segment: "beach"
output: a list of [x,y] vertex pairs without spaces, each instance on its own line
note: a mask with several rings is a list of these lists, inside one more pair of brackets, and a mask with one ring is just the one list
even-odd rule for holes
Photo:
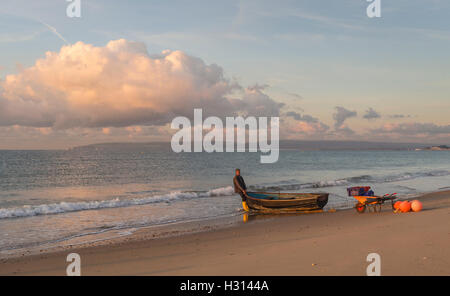
[[152,238],[145,228],[138,231],[129,236],[112,240],[107,244],[80,246],[38,255],[26,255],[14,258],[2,259],[0,266],[0,275],[65,275],[67,266],[66,258],[69,253],[78,253],[81,258],[81,275],[87,275],[234,275],[366,275],[366,269],[369,264],[366,260],[368,253],[376,253],[380,255],[381,263],[381,275],[450,275],[450,230],[449,225],[450,201],[450,190],[424,194],[420,198],[425,208],[419,213],[393,213],[389,204],[384,205],[382,213],[370,213],[358,214],[354,209],[350,209],[319,213],[283,216],[250,216],[248,222],[238,222],[229,227],[211,228],[201,232],[158,238]]

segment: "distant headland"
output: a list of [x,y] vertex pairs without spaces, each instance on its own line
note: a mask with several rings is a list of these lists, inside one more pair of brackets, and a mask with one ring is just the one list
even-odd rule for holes
[[431,146],[421,149],[415,149],[418,150],[424,150],[441,151],[450,151],[450,146],[444,145],[441,145],[437,146]]

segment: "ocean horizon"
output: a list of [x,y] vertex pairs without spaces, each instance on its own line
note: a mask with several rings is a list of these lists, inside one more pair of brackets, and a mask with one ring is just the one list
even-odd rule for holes
[[[281,139],[279,142],[279,149],[315,150],[406,150],[423,149],[429,147],[443,145],[450,145],[450,142],[401,142],[365,141],[355,141],[345,140],[341,141],[335,140],[289,140]],[[14,150],[19,151],[26,151],[59,150],[88,149],[93,147],[100,148],[106,148],[122,146],[123,147],[140,149],[146,146],[158,146],[170,148],[170,141],[139,141],[137,142],[103,142],[72,146],[61,148],[48,148],[44,149],[34,148],[22,149],[8,148],[0,148],[0,151]],[[246,142],[246,146],[248,146],[248,142]]]

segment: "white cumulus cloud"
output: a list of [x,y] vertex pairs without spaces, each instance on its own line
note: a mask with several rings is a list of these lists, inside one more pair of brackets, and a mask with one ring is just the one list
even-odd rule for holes
[[0,126],[21,126],[64,129],[83,127],[122,127],[140,125],[165,125],[176,116],[192,117],[194,108],[203,108],[205,116],[230,116],[240,113],[251,115],[277,116],[282,105],[274,101],[259,88],[244,88],[235,82],[224,77],[223,69],[216,64],[207,65],[202,59],[188,55],[181,51],[166,51],[156,55],[150,55],[143,43],[133,42],[122,39],[111,41],[103,48],[81,42],[63,47],[59,52],[47,52],[44,58],[37,60],[34,65],[6,78],[0,82]]

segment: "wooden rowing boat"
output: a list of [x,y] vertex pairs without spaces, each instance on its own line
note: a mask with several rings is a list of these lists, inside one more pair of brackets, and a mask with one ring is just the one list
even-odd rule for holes
[[313,211],[321,210],[327,203],[329,194],[327,193],[279,193],[257,192],[247,192],[247,203],[250,209],[255,211],[274,212],[280,211],[284,212]]

